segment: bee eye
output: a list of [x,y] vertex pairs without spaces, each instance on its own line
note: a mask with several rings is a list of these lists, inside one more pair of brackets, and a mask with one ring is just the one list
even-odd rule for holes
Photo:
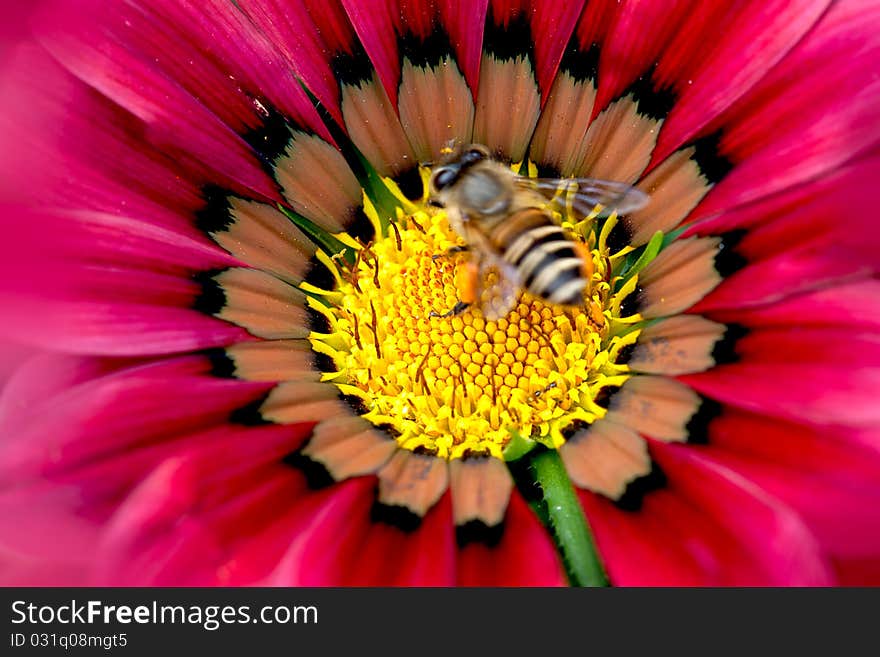
[[484,159],[488,156],[482,149],[476,148],[471,148],[464,153],[461,157],[462,164],[467,165],[471,165]]
[[457,177],[457,172],[449,168],[444,168],[436,172],[434,176],[433,183],[436,190],[441,190],[451,185]]

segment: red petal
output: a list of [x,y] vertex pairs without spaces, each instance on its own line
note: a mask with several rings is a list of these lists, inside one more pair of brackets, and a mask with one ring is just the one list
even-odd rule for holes
[[460,550],[458,569],[458,584],[464,586],[558,586],[566,584],[565,575],[549,534],[519,494],[515,490],[510,499],[502,537],[499,545],[491,547],[478,543],[471,543]]
[[698,3],[687,21],[679,27],[677,36],[661,55],[654,79],[661,86],[672,86],[680,95],[661,131],[652,161],[655,166],[696,134],[751,88],[810,31],[829,4],[828,0],[774,0],[756,4],[731,5],[720,3]]
[[834,3],[810,34],[723,118],[720,147],[725,155],[738,164],[696,211],[694,218],[707,216],[719,210],[754,200],[793,185],[814,180],[877,146],[879,136],[876,127],[880,121],[880,78],[876,75],[880,46],[874,36],[880,26],[880,7],[872,3]]
[[731,471],[700,455],[691,447],[652,443],[652,452],[669,479],[668,488],[648,494],[640,511],[636,513],[623,511],[591,494],[583,493],[582,498],[589,521],[597,537],[597,543],[613,583],[626,586],[665,585],[817,585],[833,583],[832,575],[815,539],[791,510]]
[[352,479],[334,486],[327,498],[312,506],[312,510],[269,583],[275,585],[337,586],[342,585],[451,585],[454,553],[450,504],[447,496],[427,514],[422,524],[409,533],[382,523],[374,523],[370,518],[370,507],[374,499],[375,478]]
[[880,409],[876,402],[880,384],[880,339],[877,334],[824,328],[773,329],[754,330],[736,343],[736,350],[740,360],[705,372],[678,377],[700,393],[734,406],[779,417],[822,423],[834,423],[865,427],[876,426],[880,419]]
[[174,80],[157,69],[154,62],[142,54],[132,52],[108,35],[93,32],[99,27],[77,7],[68,7],[61,3],[40,19],[38,35],[41,42],[67,69],[126,109],[148,126],[147,141],[170,154],[197,159],[211,167],[218,180],[243,192],[247,191],[267,199],[280,200],[274,184],[262,169],[256,156],[249,146],[214,114],[190,95]]

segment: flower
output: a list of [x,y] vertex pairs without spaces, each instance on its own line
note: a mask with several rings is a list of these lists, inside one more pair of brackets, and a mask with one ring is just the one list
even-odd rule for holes
[[[880,501],[878,236],[873,220],[880,119],[876,4],[817,1],[754,3],[355,1],[52,2],[33,17],[35,41],[18,46],[3,79],[4,180],[10,182],[4,230],[14,250],[3,265],[5,333],[44,349],[8,381],[0,405],[3,573],[10,582],[189,585],[461,584],[548,585],[565,583],[818,585],[880,582]],[[463,292],[459,277],[476,255],[448,253],[463,242],[444,210],[428,205],[426,175],[451,144],[481,143],[524,176],[588,176],[631,184],[650,195],[648,206],[625,214],[575,207],[560,187],[554,214],[582,253],[589,282],[582,307],[565,307],[523,292],[510,311],[492,319],[478,305],[453,314]]]

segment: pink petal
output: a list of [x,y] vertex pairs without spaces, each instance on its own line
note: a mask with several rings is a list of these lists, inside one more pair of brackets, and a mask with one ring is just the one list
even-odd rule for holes
[[[594,107],[594,116],[625,91],[627,87],[639,77],[647,74],[662,55],[671,38],[688,27],[682,24],[689,11],[698,16],[701,12],[690,3],[660,3],[636,0],[624,3],[614,3],[613,22],[607,27],[608,33],[602,38],[599,65],[597,98]],[[588,11],[593,4],[589,2]]]
[[[296,536],[279,567],[267,581],[269,585],[296,586],[360,586],[449,585],[453,582],[454,550],[450,504],[447,496],[428,513],[420,526],[409,532],[370,520],[370,508],[374,500],[375,478],[355,478],[334,486],[302,518],[306,521],[297,528]],[[395,559],[387,558],[394,553]]]
[[237,549],[249,539],[266,531],[273,523],[286,518],[304,492],[302,478],[287,468],[253,471],[247,475],[224,481],[222,487],[206,486],[200,464],[183,458],[167,460],[153,472],[120,507],[104,533],[100,550],[95,561],[97,583],[104,585],[156,585],[201,586],[226,584],[234,574],[268,572],[278,556],[266,551],[258,555],[250,554],[247,564],[236,564]]
[[144,55],[130,51],[111,36],[101,32],[93,19],[78,6],[72,7],[63,2],[40,17],[37,35],[42,45],[75,75],[129,111],[147,126],[146,140],[170,154],[195,158],[209,165],[219,181],[244,193],[250,192],[266,199],[280,200],[274,184],[262,169],[252,149],[213,113],[191,96],[176,82],[157,69],[154,62]]
[[242,0],[239,4],[244,12],[265,35],[291,68],[329,112],[340,126],[344,125],[340,107],[340,90],[333,68],[333,58],[342,53],[353,54],[360,45],[339,0],[299,0],[295,2],[286,2],[279,0]]
[[623,511],[592,494],[582,493],[582,501],[612,582],[624,586],[667,585],[736,586],[751,585],[812,585],[833,584],[833,577],[816,541],[798,516],[787,507],[732,471],[699,454],[692,448],[652,442],[652,453],[669,480],[667,488],[648,494],[639,513]]
[[734,249],[750,263],[747,267],[733,274],[695,306],[694,311],[701,312],[766,303],[794,294],[806,292],[829,284],[868,276],[879,268],[880,233],[876,230],[869,213],[852,212],[844,222],[829,219],[840,213],[840,198],[846,198],[855,207],[869,207],[875,203],[871,180],[880,173],[880,157],[862,160],[840,169],[822,180],[785,191],[763,201],[723,213],[711,219],[695,223],[686,233],[707,235],[742,229],[748,231]]
[[[750,327],[837,326],[844,328],[872,330],[880,330],[880,281],[872,278],[839,285],[817,289],[800,295],[792,296],[767,306],[733,308],[710,312],[712,318],[725,323],[739,323]],[[719,298],[711,294],[698,305],[700,309],[711,310]]]
[[65,473],[87,464],[139,446],[163,444],[168,453],[175,453],[177,438],[214,425],[225,424],[233,411],[253,401],[269,389],[271,385],[216,378],[207,375],[210,365],[206,358],[188,357],[124,369],[59,391],[43,399],[26,400],[20,405],[10,396],[23,389],[19,387],[9,389],[3,405],[13,410],[3,418],[3,433],[7,438],[0,459],[0,471],[4,480],[19,479],[30,474]]
[[678,99],[663,127],[652,160],[655,166],[697,133],[750,89],[810,31],[829,4],[828,0],[775,0],[756,4],[731,5],[714,3],[697,3],[688,20],[679,27],[677,36],[661,55],[654,78],[658,86],[671,86],[679,93]]
[[702,394],[737,407],[782,418],[865,427],[876,426],[880,419],[880,409],[876,402],[880,384],[880,338],[877,334],[824,328],[768,329],[751,331],[736,343],[738,362],[720,366],[705,372],[678,377]]
[[[720,148],[727,157],[738,164],[695,211],[694,218],[708,216],[716,211],[753,200],[799,183],[809,183],[846,162],[868,153],[878,144],[877,126],[880,121],[880,77],[876,76],[880,46],[874,36],[880,26],[880,7],[874,3],[834,3],[811,32],[721,120],[722,132]],[[660,136],[661,144],[669,136],[665,130]]]
[[515,491],[511,496],[504,523],[504,532],[498,546],[489,547],[481,543],[472,543],[460,549],[457,584],[464,586],[561,586],[567,582],[560,560],[547,530],[542,526],[521,495]]

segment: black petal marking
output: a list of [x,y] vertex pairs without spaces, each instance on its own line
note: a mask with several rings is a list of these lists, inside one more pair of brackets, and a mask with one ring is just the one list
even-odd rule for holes
[[227,231],[233,222],[230,212],[229,191],[213,185],[208,185],[201,191],[206,203],[204,207],[195,213],[196,227],[207,234]]
[[692,416],[685,428],[687,436],[688,443],[697,444],[706,444],[709,442],[708,438],[709,426],[712,421],[721,415],[722,411],[722,405],[714,400],[703,397],[701,397],[700,405],[697,410]]
[[572,35],[561,60],[560,71],[567,74],[578,82],[595,81],[598,77],[598,67],[600,51],[598,44],[592,43],[586,51],[581,48],[576,35]]
[[271,172],[274,163],[286,150],[291,139],[290,127],[284,115],[273,107],[264,105],[267,113],[262,126],[244,134],[243,139],[256,151],[263,157]]
[[309,262],[309,268],[303,280],[308,283],[323,290],[333,290],[336,286],[336,280],[331,271],[320,261],[316,257],[312,257]]
[[610,253],[614,254],[631,244],[633,233],[627,222],[623,220],[619,220],[612,228],[606,239],[606,243]]
[[695,152],[692,158],[697,164],[702,175],[712,184],[720,182],[734,167],[734,163],[720,152],[721,131],[720,130],[696,140],[693,144]]
[[534,62],[534,48],[531,27],[526,12],[520,12],[509,18],[506,25],[496,22],[491,4],[487,15],[483,46],[483,51],[501,61],[515,59],[521,57],[527,58],[530,62]]
[[736,349],[737,342],[749,332],[747,328],[738,324],[731,324],[726,327],[725,334],[717,341],[713,348],[712,357],[716,365],[736,362],[740,359]]
[[462,548],[472,543],[481,543],[489,547],[495,547],[500,541],[504,532],[504,524],[502,523],[490,526],[480,520],[470,520],[464,524],[456,527],[456,541],[459,548]]
[[416,530],[421,524],[422,518],[407,508],[399,505],[387,505],[377,501],[373,505],[371,509],[370,515],[373,522],[381,523],[393,526],[405,532],[411,532]]
[[308,486],[312,489],[317,489],[326,488],[336,482],[324,465],[303,454],[301,448],[283,457],[282,462],[301,471],[305,477]]
[[637,285],[633,291],[622,300],[620,307],[620,317],[626,317],[634,314],[639,311],[640,299],[643,289],[641,286]]
[[197,273],[192,277],[195,281],[202,289],[193,301],[193,308],[208,315],[215,315],[223,309],[227,301],[225,292],[220,284],[214,277],[223,272],[222,268]]
[[616,500],[614,500],[615,505],[622,510],[635,512],[641,509],[645,496],[652,491],[662,488],[666,485],[667,479],[665,474],[656,463],[652,463],[652,470],[646,475],[640,476],[629,483],[626,487],[623,494]]
[[230,422],[241,425],[248,426],[257,426],[273,424],[273,422],[265,419],[262,415],[260,410],[269,393],[268,392],[254,401],[232,412],[230,416]]
[[352,53],[342,51],[334,55],[331,61],[331,67],[335,77],[341,85],[358,86],[365,82],[372,80],[374,68],[366,52],[360,42],[355,42]]
[[721,276],[725,278],[746,266],[747,262],[746,258],[736,251],[736,247],[747,232],[743,229],[738,229],[721,235],[721,242],[714,260],[714,264],[715,268]]
[[211,375],[223,378],[235,378],[236,365],[232,358],[229,357],[225,349],[221,348],[214,348],[206,351],[205,354],[211,364]]
[[417,165],[399,174],[395,177],[395,181],[398,185],[402,193],[409,199],[414,201],[422,198],[425,192],[423,183]]
[[411,33],[404,34],[398,41],[400,55],[403,59],[407,59],[415,66],[427,69],[440,66],[444,59],[454,57],[454,52],[448,34],[439,26],[435,26],[428,38],[423,39]]
[[624,92],[622,96],[632,93],[637,105],[639,113],[653,120],[658,121],[666,118],[677,100],[677,95],[671,87],[655,88],[651,73],[649,72],[641,76]]

